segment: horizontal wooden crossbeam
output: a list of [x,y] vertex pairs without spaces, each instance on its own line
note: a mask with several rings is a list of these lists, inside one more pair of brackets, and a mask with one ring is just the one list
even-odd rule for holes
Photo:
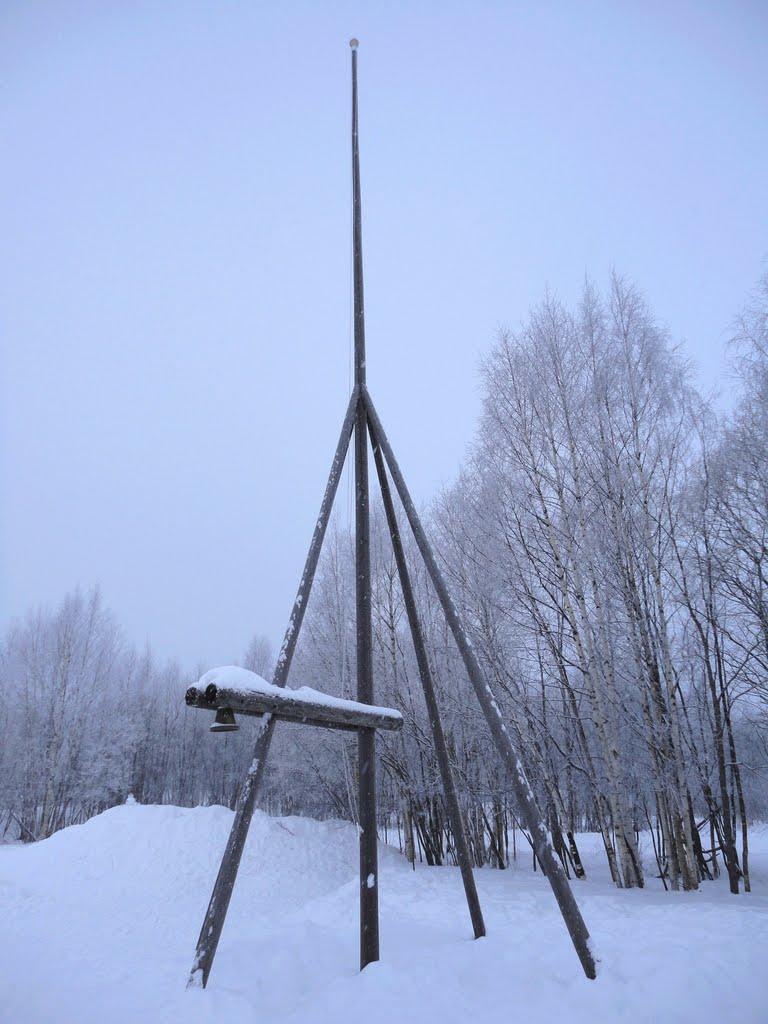
[[215,712],[224,708],[230,709],[237,714],[260,717],[265,714],[271,714],[283,720],[341,730],[358,731],[367,729],[400,730],[404,721],[400,713],[393,709],[367,705],[359,702],[332,697],[306,687],[296,690],[282,689],[265,683],[263,689],[244,689],[219,686],[212,682],[203,690],[191,686],[186,693],[185,699],[188,706]]

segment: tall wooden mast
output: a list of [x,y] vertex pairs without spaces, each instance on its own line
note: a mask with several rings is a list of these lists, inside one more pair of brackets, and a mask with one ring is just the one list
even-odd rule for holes
[[[359,395],[355,426],[356,553],[356,620],[357,698],[359,702],[374,703],[372,652],[369,486],[368,479],[368,436],[367,415],[362,395],[366,382],[366,371],[360,175],[359,154],[357,64],[359,42],[354,38],[350,41],[352,65],[352,130],[354,345],[355,384]],[[379,958],[377,833],[376,821],[375,730],[360,731],[358,742],[358,815],[360,831],[360,969]]]

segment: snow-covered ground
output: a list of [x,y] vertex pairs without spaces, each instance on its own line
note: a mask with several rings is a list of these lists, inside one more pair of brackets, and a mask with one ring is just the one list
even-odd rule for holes
[[589,879],[574,885],[600,961],[598,981],[585,980],[545,880],[524,868],[476,873],[489,937],[474,942],[458,873],[450,868],[411,870],[395,849],[380,847],[382,961],[358,974],[357,839],[352,826],[256,814],[208,990],[184,990],[195,943],[232,817],[226,809],[125,805],[35,845],[0,847],[0,1023],[5,1024],[177,1024],[248,1024],[252,1022],[304,1022],[385,1024],[520,1021],[549,1024],[638,1022],[748,1024],[768,1021],[768,831],[753,834],[753,895],[730,897],[725,882],[705,884],[698,893],[664,893],[655,879],[645,891],[617,891],[609,884],[593,837],[581,837]]

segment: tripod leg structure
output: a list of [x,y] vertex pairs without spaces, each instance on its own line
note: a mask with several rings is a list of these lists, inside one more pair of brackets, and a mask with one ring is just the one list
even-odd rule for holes
[[438,597],[497,747],[509,772],[517,801],[530,832],[536,853],[549,882],[586,976],[591,979],[596,978],[596,966],[589,944],[589,933],[561,866],[555,857],[525,772],[512,743],[501,713],[434,555],[400,469],[368,391],[364,388],[363,393],[373,446],[382,450],[426,567]]
[[408,619],[434,741],[449,818],[456,845],[456,851],[475,938],[487,935],[473,874],[471,858],[462,815],[451,767],[433,680],[428,660],[402,542],[381,449],[374,442],[374,458],[386,516],[391,537]]
[[[238,793],[234,820],[201,930],[187,987],[198,985],[206,986],[227,912],[252,817],[256,797],[259,791],[275,724],[274,716],[265,715],[256,743],[253,759]],[[273,685],[285,686],[302,623],[350,440],[359,403],[359,391],[355,387],[347,410],[300,583],[273,677]]]

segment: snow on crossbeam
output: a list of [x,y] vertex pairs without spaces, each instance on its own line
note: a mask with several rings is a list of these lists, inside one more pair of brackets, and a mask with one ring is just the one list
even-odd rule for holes
[[187,690],[185,699],[189,706],[214,711],[226,708],[240,714],[255,716],[273,714],[284,720],[343,730],[373,729],[400,730],[404,719],[399,711],[335,697],[307,687],[292,690],[274,686],[256,674],[238,666],[227,666],[209,671],[193,686]]

